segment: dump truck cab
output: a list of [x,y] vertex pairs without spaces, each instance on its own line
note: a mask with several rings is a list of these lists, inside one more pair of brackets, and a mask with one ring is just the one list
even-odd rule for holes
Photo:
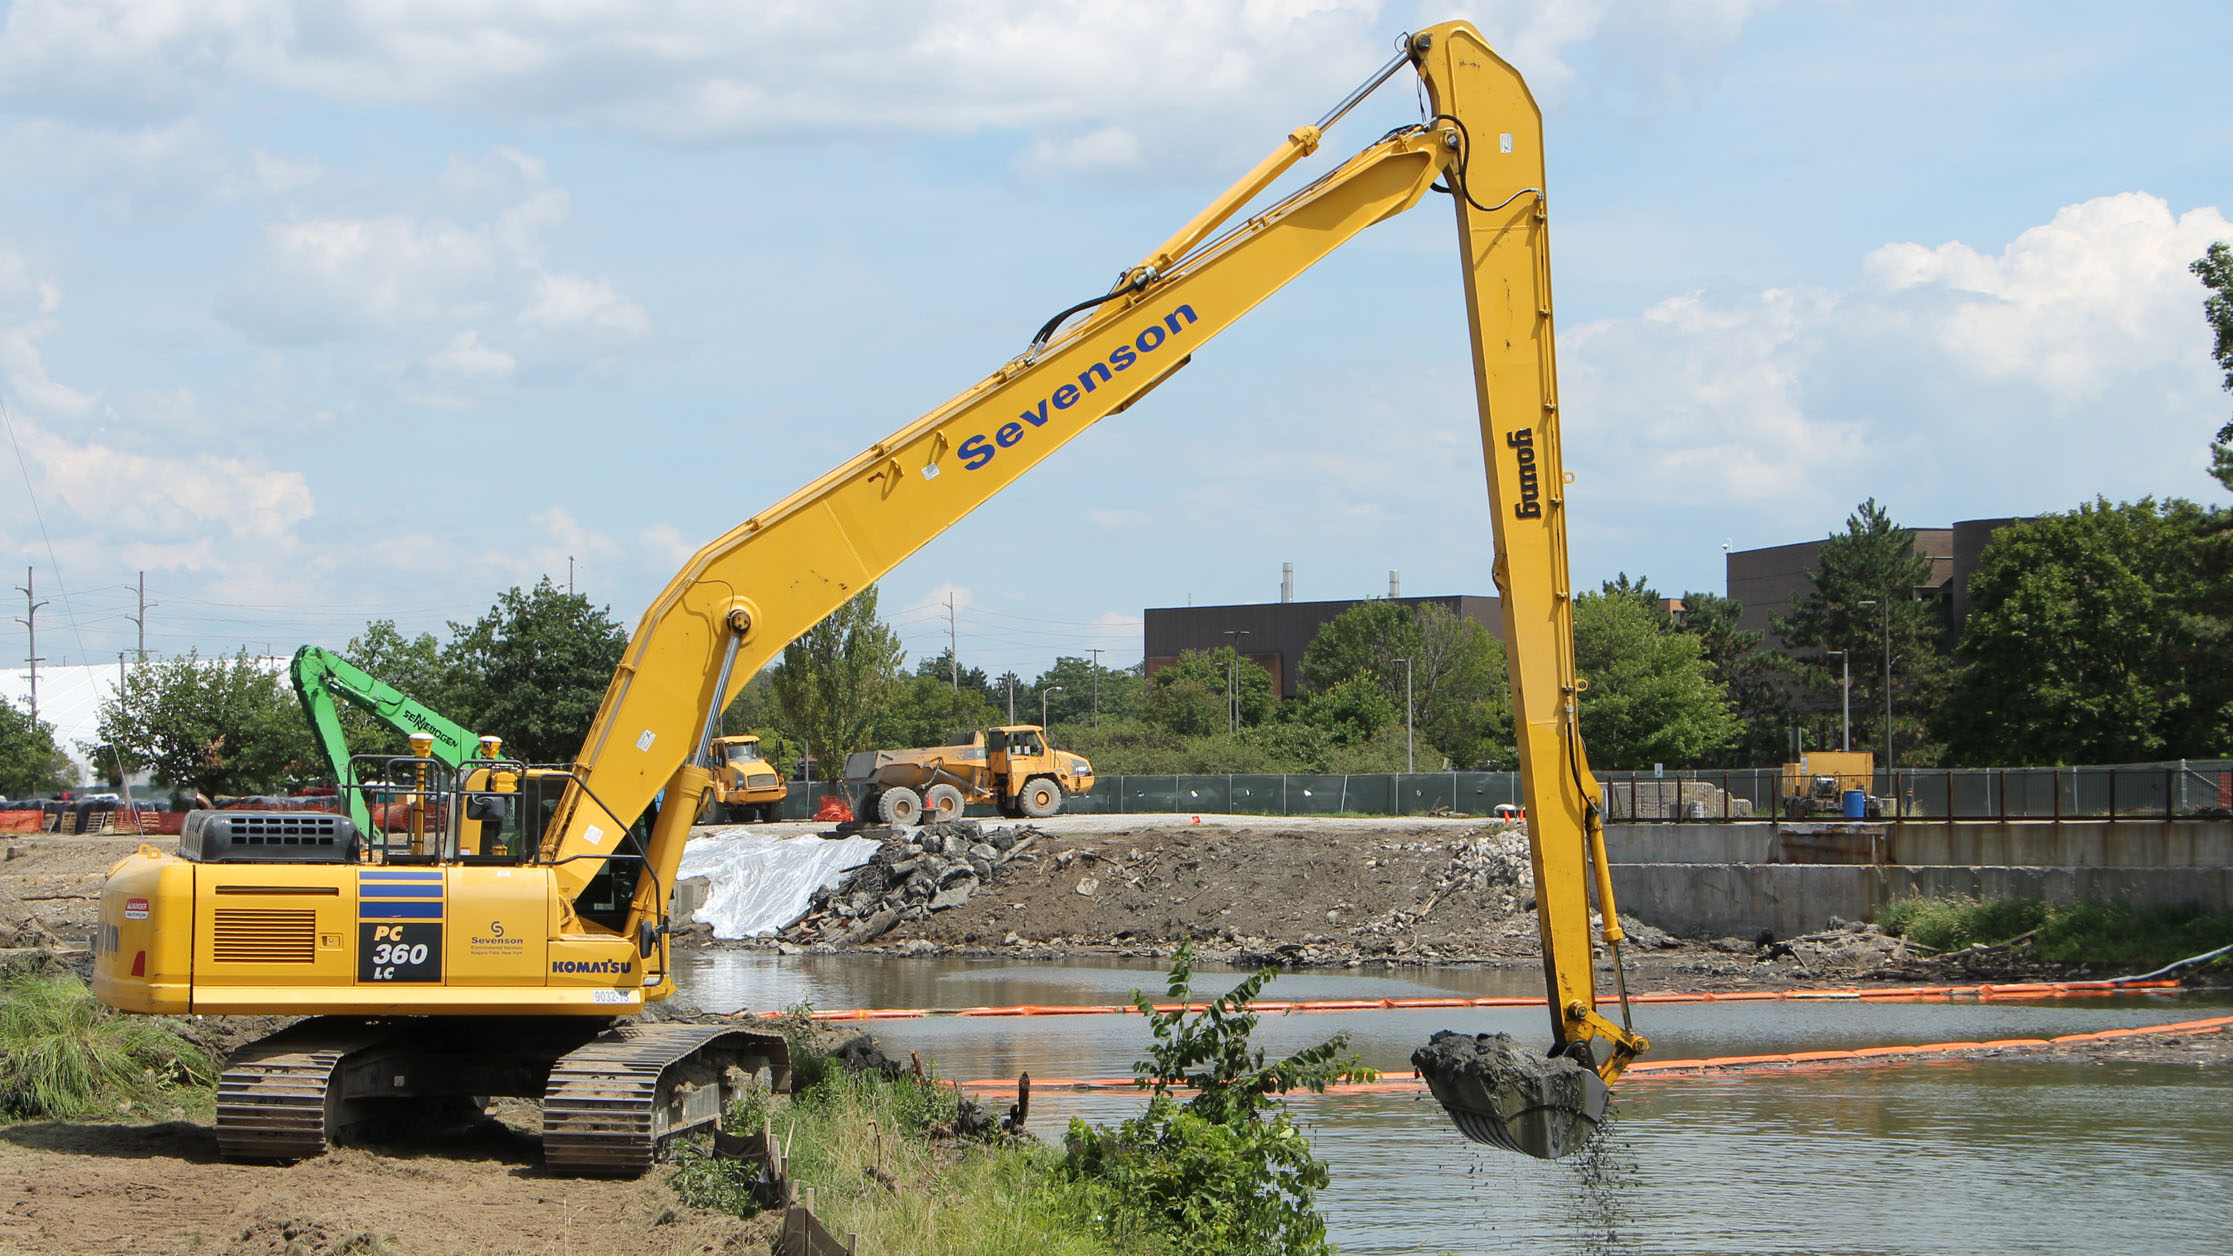
[[763,757],[760,737],[751,733],[714,738],[711,745],[715,769],[703,818],[718,823],[772,822],[780,818],[780,808],[787,795],[786,783],[773,764]]
[[1091,791],[1094,771],[1085,757],[1053,749],[1042,725],[1012,725],[986,730],[982,735],[991,787],[1001,798],[1002,809],[1011,815],[1041,818],[1056,813],[1064,796]]

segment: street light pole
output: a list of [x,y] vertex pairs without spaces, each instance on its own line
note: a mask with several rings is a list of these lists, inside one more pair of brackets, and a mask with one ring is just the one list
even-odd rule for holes
[[1047,726],[1047,704],[1049,695],[1053,692],[1064,690],[1064,686],[1054,685],[1042,689],[1042,729]]
[[1229,696],[1229,731],[1237,732],[1239,719],[1238,676],[1240,657],[1237,638],[1252,634],[1247,630],[1225,630],[1224,634],[1229,638],[1229,646],[1235,653],[1229,664],[1228,692]]
[[1884,647],[1883,666],[1883,681],[1885,705],[1885,731],[1886,745],[1885,768],[1888,773],[1893,767],[1893,731],[1892,724],[1893,698],[1890,680],[1891,654],[1891,644],[1889,632],[1889,610],[1890,598],[1880,600],[1862,600],[1860,606],[1878,605],[1882,612],[1882,626]]
[[1405,658],[1393,661],[1403,664],[1406,672],[1406,770],[1408,774],[1415,770],[1414,749],[1415,751],[1413,707],[1413,669],[1411,660]]
[[1841,750],[1850,751],[1850,669],[1848,652],[1843,650],[1837,651],[1824,651],[1825,655],[1835,655],[1841,658],[1841,689],[1842,693],[1841,706],[1842,715]]

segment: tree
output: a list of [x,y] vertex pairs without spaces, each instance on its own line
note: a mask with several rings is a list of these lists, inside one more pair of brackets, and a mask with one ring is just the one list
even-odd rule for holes
[[1584,594],[1574,601],[1574,628],[1577,668],[1588,684],[1581,696],[1579,715],[1583,740],[1593,762],[1603,766],[1635,769],[1654,763],[1692,767],[1732,744],[1739,730],[1722,689],[1712,676],[1697,637],[1677,631],[1656,606],[1632,595]]
[[[2213,360],[2225,371],[2224,388],[2233,392],[2233,246],[2221,240],[2210,245],[2204,256],[2192,263],[2190,268],[2210,292],[2204,303],[2204,311],[2214,333]],[[2233,421],[2229,421],[2218,432],[2212,446],[2212,474],[2225,487],[2233,490]]]
[[1833,713],[1841,710],[1844,668],[1830,652],[1846,650],[1852,684],[1851,709],[1854,745],[1864,747],[1883,743],[1884,662],[1888,648],[1895,699],[1909,714],[1906,762],[1928,762],[1935,754],[1920,743],[1926,727],[1923,717],[1941,700],[1949,671],[1937,645],[1942,631],[1936,603],[1916,600],[1915,592],[1931,585],[1931,557],[1916,551],[1913,532],[1896,524],[1872,497],[1848,517],[1845,533],[1831,535],[1821,549],[1811,591],[1793,596],[1788,614],[1771,619],[1777,634],[1796,657],[1810,666],[1798,673],[1812,692],[1814,710]]
[[1038,694],[1058,685],[1062,691],[1051,696],[1047,707],[1050,723],[1077,723],[1093,719],[1096,709],[1103,714],[1121,714],[1135,710],[1138,701],[1136,692],[1141,682],[1136,668],[1114,669],[1099,665],[1086,658],[1062,656],[1032,684],[1033,718],[1036,719]]
[[1360,602],[1323,625],[1306,648],[1299,667],[1305,687],[1320,692],[1358,676],[1368,677],[1400,701],[1403,668],[1397,660],[1413,655],[1419,643],[1419,624],[1416,616],[1401,603],[1377,599]]
[[1512,756],[1512,732],[1505,658],[1502,646],[1483,626],[1431,601],[1411,607],[1377,599],[1358,604],[1325,624],[1305,651],[1300,669],[1311,692],[1325,693],[1346,682],[1363,679],[1377,686],[1393,705],[1393,721],[1400,726],[1408,696],[1417,737],[1452,763],[1465,767]]
[[[407,638],[390,619],[368,621],[363,630],[349,641],[342,654],[354,665],[431,708],[450,716],[452,679],[443,662],[440,644],[430,632]],[[353,704],[343,700],[335,704],[337,717],[352,754],[407,754],[407,737]]]
[[[955,685],[954,653],[950,647],[933,657],[923,659],[917,664],[916,675],[947,680],[950,686]],[[989,702],[991,694],[991,682],[982,668],[963,666],[958,669],[958,687],[965,690],[974,690],[985,695]]]
[[1213,651],[1184,651],[1177,660],[1150,676],[1144,706],[1146,718],[1169,733],[1187,738],[1231,729],[1234,682],[1238,682],[1239,722],[1244,728],[1264,722],[1274,707],[1269,673],[1240,656],[1231,646]]
[[872,747],[905,656],[898,634],[878,617],[878,593],[873,583],[787,646],[772,676],[773,690],[786,724],[805,740],[823,778],[833,783],[841,779],[847,755]]
[[325,773],[326,766],[311,740],[295,698],[278,676],[258,666],[243,653],[230,659],[202,660],[195,655],[141,664],[128,672],[121,687],[99,707],[97,727],[100,737],[122,759],[128,771],[149,770],[159,783],[191,790],[213,798],[278,791]]
[[971,732],[1004,723],[1004,712],[994,707],[979,687],[953,688],[950,676],[920,671],[896,683],[887,709],[878,724],[877,740],[882,744],[901,748],[955,744],[966,740]]
[[559,591],[546,576],[530,591],[513,588],[501,595],[488,613],[470,625],[450,624],[452,639],[441,651],[440,664],[447,677],[441,700],[444,713],[475,732],[503,737],[506,755],[537,763],[568,762],[578,753],[627,644],[627,636],[603,608],[594,607],[586,596]]
[[1966,765],[2110,763],[2169,757],[2214,757],[2233,750],[2233,704],[2227,701],[2222,619],[2195,613],[2211,582],[2201,552],[2227,523],[2226,515],[2179,500],[2115,505],[2100,500],[2067,514],[2050,515],[1996,531],[1969,583],[1971,607],[1961,648],[1970,666],[1936,720],[1952,761]]
[[1737,741],[1713,766],[1746,767],[1780,762],[1787,748],[1792,674],[1787,656],[1764,647],[1762,633],[1737,628],[1744,609],[1740,601],[1709,592],[1684,592],[1678,628],[1697,639],[1714,679],[1723,687],[1740,727]]
[[0,701],[0,797],[20,799],[66,787],[77,779],[77,769],[56,744],[52,725],[7,701]]

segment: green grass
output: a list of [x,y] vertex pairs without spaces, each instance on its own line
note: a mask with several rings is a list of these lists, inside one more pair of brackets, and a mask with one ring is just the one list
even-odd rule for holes
[[166,1018],[120,1014],[97,1002],[84,982],[73,975],[0,974],[0,1120],[48,1120],[90,1117],[197,1115],[213,1107],[216,1061],[180,1033],[177,1023]]
[[[814,1213],[836,1236],[858,1235],[862,1250],[940,1256],[1118,1256],[1147,1249],[1113,1246],[1094,1216],[1098,1195],[1092,1186],[1062,1180],[1054,1171],[1060,1153],[1041,1145],[1004,1139],[957,1143],[938,1127],[950,1127],[959,1105],[952,1089],[904,1076],[894,1081],[824,1063],[828,1058],[807,1054],[793,1059],[814,1079],[789,1098],[755,1095],[735,1105],[725,1124],[736,1133],[757,1133],[764,1118],[789,1149],[789,1170],[802,1195],[812,1189]],[[756,1211],[742,1164],[686,1154],[671,1183],[685,1202],[748,1216]],[[895,1181],[889,1189],[867,1171],[878,1167]]]
[[2031,932],[2030,954],[2045,962],[2151,968],[2233,944],[2233,914],[2207,915],[2191,904],[2139,905],[2124,903],[2064,905],[2028,900],[1916,899],[1897,901],[1886,908],[1878,921],[1886,930],[1939,950],[1963,949],[1979,943],[1997,945]]

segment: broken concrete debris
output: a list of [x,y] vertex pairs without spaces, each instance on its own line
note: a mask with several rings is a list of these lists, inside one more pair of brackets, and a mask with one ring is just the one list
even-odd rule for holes
[[887,830],[883,844],[869,863],[846,874],[838,884],[815,891],[805,916],[779,933],[781,941],[799,946],[819,942],[858,946],[875,940],[899,925],[965,904],[983,887],[998,880],[1002,867],[1022,854],[1042,835],[1031,826],[1005,826],[986,830],[979,822],[963,820],[906,830]]

